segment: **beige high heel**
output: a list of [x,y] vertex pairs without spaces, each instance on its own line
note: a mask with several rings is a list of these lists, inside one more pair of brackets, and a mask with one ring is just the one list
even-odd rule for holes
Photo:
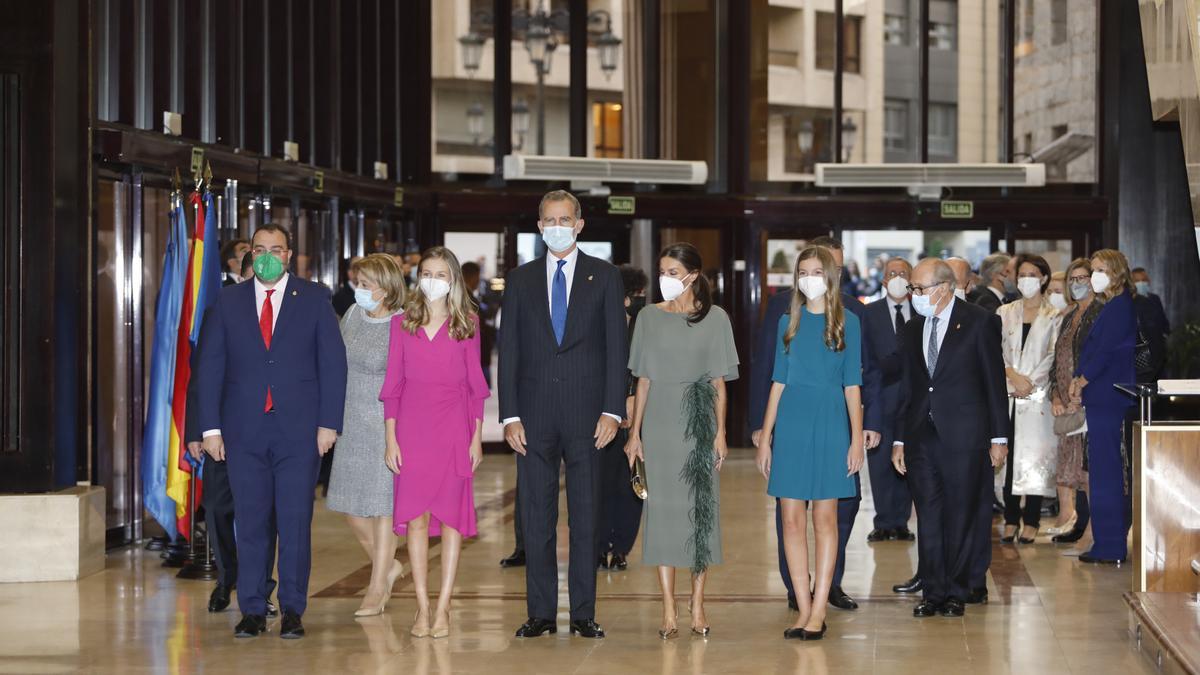
[[387,603],[390,599],[395,582],[400,578],[404,576],[404,571],[403,564],[398,560],[393,560],[392,568],[389,571],[387,581],[387,590],[382,599],[378,607],[361,607],[353,613],[356,618],[378,615],[385,611]]
[[410,632],[413,637],[422,638],[429,637],[430,633],[430,629],[428,621],[428,616],[424,626],[416,622],[420,615],[420,610],[418,609],[414,616],[414,624]]
[[450,611],[446,610],[446,626],[440,629],[436,627],[431,630],[430,637],[436,639],[440,639],[448,637],[450,633]]

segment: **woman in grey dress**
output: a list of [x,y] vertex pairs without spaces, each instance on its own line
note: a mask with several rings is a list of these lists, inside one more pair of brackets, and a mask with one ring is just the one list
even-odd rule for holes
[[639,315],[631,345],[630,370],[638,379],[633,419],[626,451],[631,463],[638,457],[645,460],[648,495],[644,505],[643,563],[657,565],[663,600],[663,623],[658,635],[666,640],[678,635],[674,599],[675,567],[689,567],[692,572],[690,607],[692,633],[705,638],[710,634],[703,603],[707,567],[722,561],[719,515],[719,470],[728,452],[725,435],[726,382],[738,377],[738,360],[729,318],[721,308],[713,305],[710,284],[702,272],[702,259],[694,246],[682,242],[668,247],[660,256],[660,286],[665,302],[645,308]]
[[341,319],[341,328],[349,365],[343,431],[336,444],[327,499],[328,509],[346,514],[348,522],[372,563],[370,582],[356,616],[369,616],[383,612],[395,581],[403,572],[402,564],[394,558],[398,540],[393,531],[393,476],[385,464],[386,436],[383,404],[378,398],[386,371],[391,318],[403,305],[406,289],[402,270],[390,255],[372,254],[356,262],[352,268],[358,277],[354,304]]

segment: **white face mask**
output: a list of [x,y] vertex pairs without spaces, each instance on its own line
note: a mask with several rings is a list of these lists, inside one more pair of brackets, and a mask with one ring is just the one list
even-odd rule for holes
[[690,281],[686,286],[681,279],[662,275],[659,281],[660,289],[664,299],[669,302],[674,300],[681,296],[687,289],[690,285]]
[[956,287],[954,292],[955,297],[962,301],[966,301],[967,299],[965,290]]
[[575,233],[573,227],[559,226],[547,226],[543,228],[542,238],[548,248],[555,253],[561,253],[571,248],[575,242]]
[[447,281],[430,277],[426,277],[419,280],[419,287],[428,300],[432,302],[439,300],[449,294],[451,287]]
[[1093,271],[1091,278],[1091,285],[1094,292],[1098,294],[1105,292],[1110,285],[1111,281],[1109,276],[1104,271]]
[[1018,289],[1023,298],[1028,299],[1034,297],[1041,289],[1041,280],[1034,277],[1023,277],[1018,280]]
[[1063,293],[1055,292],[1049,295],[1049,301],[1050,305],[1060,312],[1064,310],[1069,306]]
[[888,280],[887,285],[887,292],[890,297],[897,300],[903,299],[908,293],[907,288],[908,282],[906,279],[897,276]]
[[936,313],[936,304],[933,300],[932,295],[940,290],[940,285],[937,290],[933,289],[927,289],[923,295],[913,295],[911,300],[913,308],[920,315],[927,318],[933,317]]
[[828,288],[825,280],[823,276],[806,276],[798,279],[797,284],[797,288],[811,301],[823,296],[826,292]]

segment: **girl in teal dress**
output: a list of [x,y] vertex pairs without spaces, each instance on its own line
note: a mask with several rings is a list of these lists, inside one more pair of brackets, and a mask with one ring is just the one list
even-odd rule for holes
[[756,461],[768,484],[768,494],[781,500],[785,553],[795,589],[810,588],[807,537],[807,506],[811,500],[816,546],[814,595],[798,592],[799,617],[794,625],[785,632],[785,638],[812,640],[823,638],[825,613],[837,555],[838,532],[837,499],[855,495],[853,475],[861,469],[864,459],[861,396],[861,332],[857,317],[842,308],[837,265],[829,252],[820,246],[808,246],[798,255],[791,312],[780,319],[773,380]]

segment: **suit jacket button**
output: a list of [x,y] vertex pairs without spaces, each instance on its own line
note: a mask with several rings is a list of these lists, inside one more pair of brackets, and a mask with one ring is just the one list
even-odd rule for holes
[[934,388],[933,387],[929,387],[928,390],[929,392],[933,392],[934,390]]

